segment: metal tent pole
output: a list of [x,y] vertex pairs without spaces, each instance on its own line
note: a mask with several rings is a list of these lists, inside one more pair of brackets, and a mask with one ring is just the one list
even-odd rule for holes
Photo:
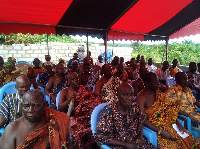
[[49,56],[49,51],[48,38],[48,34],[46,34],[47,36],[47,46],[48,54]]
[[107,38],[108,32],[106,30],[104,42],[105,48],[105,65],[107,62],[107,40],[108,36]]
[[87,34],[87,60],[89,63],[89,49],[88,36],[88,32]]
[[167,37],[165,49],[166,51],[166,62],[168,58],[168,45],[169,37]]

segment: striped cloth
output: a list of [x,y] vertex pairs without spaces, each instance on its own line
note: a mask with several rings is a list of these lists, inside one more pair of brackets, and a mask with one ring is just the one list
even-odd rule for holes
[[19,95],[18,92],[17,93],[13,93],[6,96],[3,101],[0,105],[0,115],[4,117],[6,120],[7,124],[9,124],[9,123],[14,121],[18,118],[22,116],[22,111],[21,102],[22,100]]

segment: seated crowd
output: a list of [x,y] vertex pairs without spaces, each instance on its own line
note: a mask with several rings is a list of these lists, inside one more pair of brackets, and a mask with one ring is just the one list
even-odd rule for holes
[[[5,131],[0,138],[0,149],[41,148],[54,148],[59,149],[66,148],[89,149],[99,149],[104,143],[111,148],[125,148],[129,149],[140,148],[146,148],[152,149],[157,148],[143,137],[143,125],[157,132],[158,148],[163,149],[191,149],[200,148],[200,144],[186,128],[182,126],[178,118],[179,114],[187,116],[191,119],[192,129],[200,133],[200,114],[197,110],[200,105],[200,63],[190,62],[188,72],[183,72],[178,66],[178,60],[174,58],[171,67],[168,61],[164,61],[161,68],[157,68],[153,63],[152,57],[148,59],[147,64],[143,56],[138,55],[136,58],[131,58],[129,62],[124,62],[124,58],[115,56],[110,64],[105,64],[99,55],[97,64],[94,62],[89,51],[89,57],[85,57],[82,62],[78,59],[78,55],[76,52],[65,68],[65,61],[61,58],[56,66],[51,60],[51,55],[45,55],[46,62],[42,63],[37,57],[33,61],[33,67],[29,67],[26,74],[15,66],[16,59],[10,56],[6,63],[0,56],[0,88],[10,82],[15,81],[17,92],[5,96],[0,106],[0,128],[5,127]],[[92,133],[90,121],[92,112],[96,106],[106,102],[111,102],[103,110],[94,135]],[[182,138],[173,127],[175,123],[179,131],[187,133],[188,137]],[[168,78],[174,78],[174,84],[169,86],[167,82]],[[46,102],[47,98],[50,98],[50,103]]]

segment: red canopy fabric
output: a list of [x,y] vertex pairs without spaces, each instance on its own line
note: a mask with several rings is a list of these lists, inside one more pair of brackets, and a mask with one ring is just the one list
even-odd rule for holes
[[[32,1],[26,0],[1,0],[0,11],[0,33],[6,33],[4,34],[23,32],[21,33],[41,34],[45,33],[50,34],[50,33],[72,35],[89,35],[95,37],[111,40],[127,39],[134,40],[158,40],[177,37],[184,36],[185,32],[189,33],[184,27],[200,17],[200,0],[169,0],[165,1],[161,0],[118,0],[36,0]],[[199,33],[198,25],[193,25],[195,32]],[[182,28],[182,32],[175,34],[173,34]],[[108,32],[108,37],[106,37],[106,32]]]
[[152,0],[154,1],[148,0],[140,0],[127,12],[110,28],[113,30],[129,32],[140,33],[145,34],[155,29],[165,23],[173,17],[180,11],[185,7],[193,1],[191,0],[163,0]]
[[191,23],[181,29],[173,34],[169,37],[170,39],[182,37],[187,36],[193,35],[200,34],[200,18],[197,19]]

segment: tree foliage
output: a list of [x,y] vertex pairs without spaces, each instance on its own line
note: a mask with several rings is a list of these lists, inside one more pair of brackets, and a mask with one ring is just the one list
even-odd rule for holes
[[[39,43],[43,42],[47,42],[47,34],[41,34],[43,35],[36,34],[32,35],[28,33],[29,34],[25,34],[19,33],[18,34],[10,33],[9,35],[1,34],[0,35],[0,44],[8,45],[17,44],[23,44],[25,45]],[[48,42],[56,42],[73,43],[77,43],[80,41],[71,38],[70,36],[62,35],[63,36],[57,35],[52,34],[48,36]]]
[[[178,59],[179,65],[188,65],[191,61],[198,63],[200,62],[200,45],[199,43],[197,44],[191,41],[186,40],[181,43],[179,43],[173,42],[173,43],[168,45],[168,52],[167,59],[169,62],[170,64],[173,60],[174,59]],[[147,60],[152,57],[155,62],[161,62],[165,60],[166,59],[165,44],[161,44],[147,45],[137,42],[136,42],[132,44],[133,50],[133,52],[132,57],[136,57],[138,54],[143,55],[144,55],[146,61]]]

